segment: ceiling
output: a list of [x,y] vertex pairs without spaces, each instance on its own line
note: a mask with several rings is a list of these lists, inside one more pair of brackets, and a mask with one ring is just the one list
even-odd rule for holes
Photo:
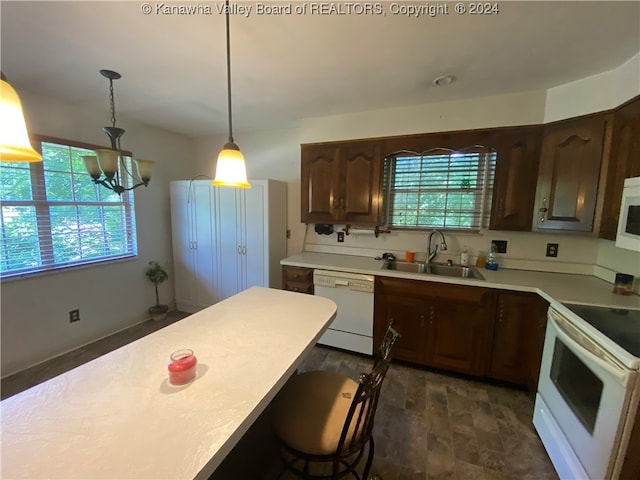
[[[244,131],[291,126],[304,118],[548,88],[616,68],[640,50],[640,1],[554,2],[498,1],[499,13],[490,15],[455,14],[453,2],[381,2],[382,15],[348,13],[349,4],[359,10],[372,2],[328,3],[346,14],[310,14],[315,2],[291,2],[293,14],[257,14],[258,2],[232,1],[232,6],[252,7],[249,15],[230,15],[234,131]],[[179,2],[148,2],[153,12],[143,15],[143,1],[0,1],[1,69],[16,89],[51,97],[79,106],[103,109],[108,119],[108,81],[97,72],[103,68],[119,71],[123,78],[114,83],[117,114],[169,130],[195,136],[226,133],[227,122],[224,15],[217,10],[223,3],[186,0]],[[409,16],[392,12],[392,4],[448,6],[448,14]],[[196,8],[196,15],[166,14],[161,8],[180,5]],[[445,88],[432,85],[435,76],[453,74],[458,80]],[[265,0],[263,5],[286,6],[288,1]],[[295,7],[307,9],[306,14],[295,14]]]

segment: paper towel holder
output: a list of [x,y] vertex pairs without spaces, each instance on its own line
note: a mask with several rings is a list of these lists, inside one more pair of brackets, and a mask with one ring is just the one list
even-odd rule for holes
[[[391,233],[391,230],[387,229],[381,229],[377,224],[372,231],[374,234],[377,239],[381,233]],[[342,230],[346,235],[350,235],[350,231],[353,227],[350,225],[346,225]]]

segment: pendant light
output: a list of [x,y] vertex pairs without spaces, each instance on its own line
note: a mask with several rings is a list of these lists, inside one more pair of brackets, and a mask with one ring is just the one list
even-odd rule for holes
[[[115,99],[113,85],[113,81],[122,78],[119,73],[111,70],[103,69],[99,73],[109,80],[109,98],[111,121],[111,126],[106,126],[102,128],[110,139],[111,149],[101,149],[95,150],[95,155],[82,156],[85,166],[93,182],[113,191],[119,195],[128,190],[132,190],[141,186],[147,186],[150,182],[155,161],[150,160],[134,159],[137,170],[137,176],[134,172],[133,168],[129,169],[122,151],[120,139],[125,132],[125,130],[116,126]],[[129,176],[125,182],[124,175]]]
[[239,188],[251,188],[247,180],[245,161],[243,156],[238,146],[234,141],[232,127],[231,85],[230,43],[229,24],[229,17],[230,13],[229,0],[226,0],[226,49],[227,71],[228,122],[229,134],[228,141],[223,147],[219,154],[216,165],[215,177],[212,183],[215,186],[227,186]]
[[21,162],[37,162],[42,161],[42,156],[31,146],[27,130],[24,116],[19,97],[16,91],[8,82],[4,75],[0,73],[0,161]]

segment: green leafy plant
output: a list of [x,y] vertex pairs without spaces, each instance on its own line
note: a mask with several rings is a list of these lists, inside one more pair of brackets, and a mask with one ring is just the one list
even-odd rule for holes
[[154,284],[155,290],[156,302],[155,309],[162,309],[165,311],[169,308],[165,305],[160,305],[158,287],[158,285],[168,279],[168,274],[165,268],[156,261],[150,261],[145,271],[145,276]]

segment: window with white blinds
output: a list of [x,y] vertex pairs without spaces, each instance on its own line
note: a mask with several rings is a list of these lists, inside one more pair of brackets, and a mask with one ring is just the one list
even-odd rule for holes
[[[61,140],[33,141],[35,148],[42,152],[43,162],[0,162],[0,278],[6,278],[135,256],[137,252],[133,193],[126,191],[121,196],[102,186],[94,184],[86,171],[81,155],[93,154],[91,149],[102,147],[76,144]],[[130,163],[126,168],[131,168],[131,159],[124,157]],[[120,175],[123,182],[128,175]]]
[[487,226],[489,220],[496,159],[496,152],[479,145],[456,151],[439,148],[420,153],[405,151],[396,152],[386,158],[385,183],[388,195],[387,199],[389,226],[395,229],[429,229],[433,228],[468,231],[477,231]]

